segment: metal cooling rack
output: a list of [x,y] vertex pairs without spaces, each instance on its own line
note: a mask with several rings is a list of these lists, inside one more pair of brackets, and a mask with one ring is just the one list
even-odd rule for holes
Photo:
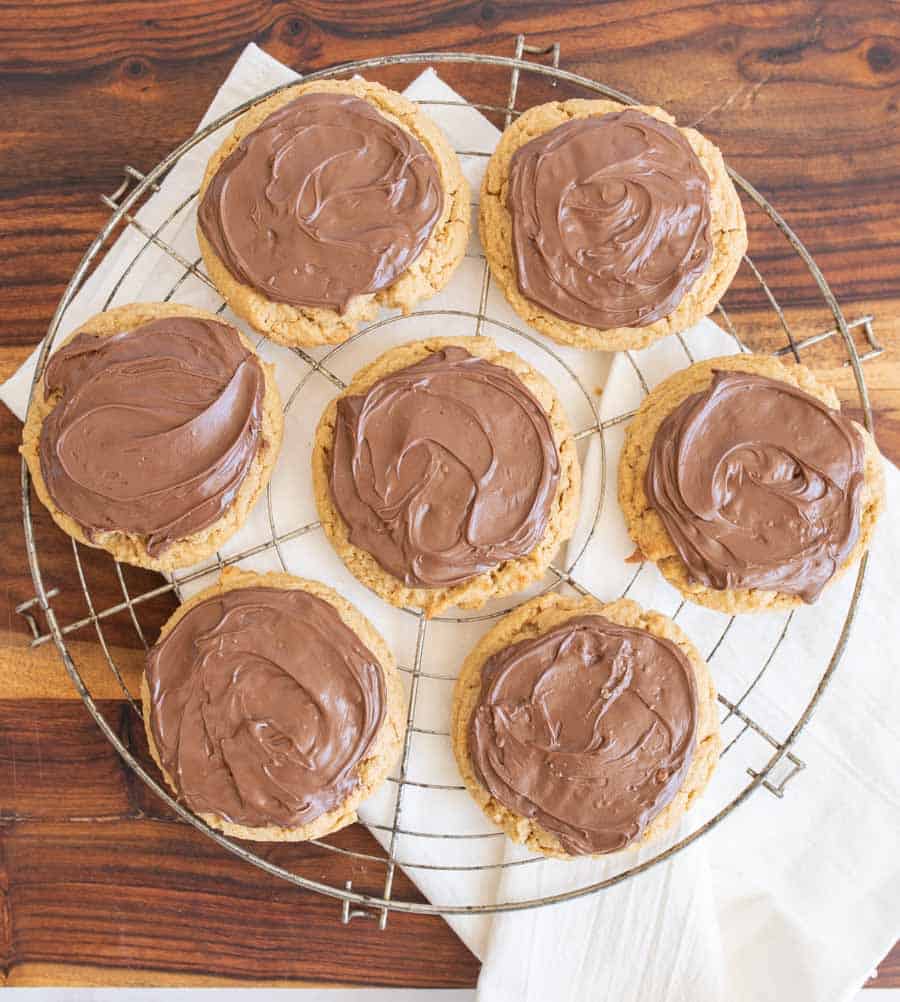
[[[409,775],[413,734],[426,734],[448,741],[449,733],[416,725],[420,681],[428,679],[447,683],[447,709],[454,675],[425,672],[423,665],[429,622],[416,610],[404,610],[418,621],[413,665],[401,669],[409,674],[407,728],[398,774],[389,780],[397,787],[391,825],[377,827],[389,834],[387,854],[360,853],[318,839],[317,846],[383,870],[382,892],[370,894],[313,879],[274,863],[210,827],[175,800],[125,746],[92,697],[66,642],[71,634],[92,626],[114,677],[138,718],[140,710],[113,657],[102,628],[111,617],[128,616],[143,648],[150,642],[140,620],[141,605],[170,591],[179,597],[183,585],[259,554],[274,550],[285,570],[290,570],[284,544],[320,529],[316,522],[277,531],[270,492],[267,501],[271,538],[258,545],[136,595],[130,593],[120,566],[114,565],[123,599],[112,606],[96,609],[82,566],[79,544],[72,540],[73,556],[88,614],[75,622],[60,623],[52,605],[60,590],[45,587],[33,530],[29,472],[23,462],[21,483],[26,543],[36,596],[18,607],[33,634],[32,647],[54,640],[74,685],[100,729],[134,773],[182,819],[243,860],[293,884],[340,899],[344,923],[357,916],[375,916],[384,929],[389,910],[433,914],[487,913],[531,908],[597,892],[665,860],[712,829],[761,786],[780,799],[789,781],[806,766],[791,748],[810,717],[840,661],[850,633],[866,571],[866,559],[861,562],[839,638],[806,705],[782,738],[765,728],[745,709],[749,698],[759,686],[789,630],[793,613],[788,615],[773,646],[760,654],[761,667],[748,684],[729,696],[719,694],[723,723],[735,723],[735,735],[725,742],[723,758],[748,735],[760,740],[765,756],[759,768],[746,767],[749,776],[721,809],[688,835],[639,863],[584,887],[548,897],[466,904],[423,903],[393,896],[396,867],[461,871],[483,868],[418,861],[398,855],[398,839],[426,840],[432,846],[444,840],[502,838],[502,833],[440,833],[420,831],[404,826],[404,797],[409,788],[462,791],[465,787],[412,780]],[[135,217],[136,209],[189,149],[263,99],[266,94],[242,105],[194,135],[147,173],[126,166],[121,186],[104,201],[113,213],[79,264],[55,312],[39,359],[32,391],[38,383],[64,314],[91,269],[119,227],[133,227],[145,241],[123,269],[102,308],[108,309],[129,273],[141,267],[143,253],[152,245],[167,253],[183,270],[164,299],[173,299],[191,276],[215,290],[198,257],[189,260],[164,239],[166,228],[194,205],[198,192],[191,194],[158,226],[150,230]],[[871,315],[848,323],[813,258],[781,216],[750,183],[728,169],[747,206],[757,209],[778,229],[805,265],[834,320],[833,328],[800,340],[793,334],[781,305],[752,260],[746,256],[743,265],[755,279],[787,340],[775,355],[792,355],[798,362],[802,351],[831,338],[842,340],[854,375],[866,427],[872,431],[872,417],[861,363],[883,352],[874,335]],[[469,105],[509,123],[515,116],[521,73],[536,75],[552,85],[632,104],[635,100],[596,81],[559,69],[559,44],[535,48],[518,36],[514,58],[441,52],[368,59],[306,75],[307,81],[400,65],[459,64],[509,73],[507,103]],[[578,440],[599,436],[602,447],[606,431],[631,419],[634,411],[601,421],[595,400],[574,371],[544,339],[493,318],[486,313],[492,277],[485,261],[478,310],[420,310],[414,315],[471,321],[473,334],[492,328],[528,341],[545,352],[578,385],[595,419],[575,434]],[[323,378],[341,390],[347,385],[329,364],[347,345],[405,320],[393,315],[372,324],[319,358],[300,348],[292,349],[307,368],[285,403],[286,412],[313,378]],[[576,578],[577,564],[594,537],[604,493],[601,489],[591,532],[564,566],[553,565],[545,589],[568,588],[585,595],[590,593]],[[728,313],[720,304],[717,315],[742,351],[747,351]],[[486,621],[508,612],[461,617],[438,617],[430,622]],[[735,622],[730,618],[706,658],[713,659]],[[869,348],[860,355],[850,333],[853,327],[861,329]],[[649,387],[634,353],[626,353],[645,392]],[[541,864],[543,857],[529,857],[495,865]],[[694,360],[687,340],[678,334],[687,365]],[[467,105],[462,101],[429,101],[424,105]],[[459,149],[460,156],[488,156],[482,151]],[[526,56],[549,57],[550,65],[526,60]],[[625,591],[626,595],[643,569],[640,564]],[[42,612],[47,628],[43,630],[35,613]],[[608,476],[603,448],[603,477]]]

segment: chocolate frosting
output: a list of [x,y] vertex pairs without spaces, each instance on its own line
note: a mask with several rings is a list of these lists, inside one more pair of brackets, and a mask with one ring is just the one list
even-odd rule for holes
[[747,372],[715,370],[709,389],[686,398],[662,423],[654,439],[645,479],[646,498],[658,514],[692,578],[713,589],[753,588],[799,595],[811,603],[848,555],[858,538],[864,469],[864,444],[852,422],[814,397],[789,384]]
[[507,205],[513,219],[512,241],[520,293],[565,320],[601,329],[647,325],[673,312],[689,288],[705,269],[713,252],[710,237],[710,185],[706,172],[684,136],[674,127],[637,110],[628,110],[596,117],[574,119],[528,142],[515,153],[510,164]]
[[214,814],[228,821],[252,827],[304,825],[344,802],[359,784],[358,768],[379,729],[385,713],[385,684],[380,664],[330,604],[305,591],[250,586],[229,591],[195,605],[149,653],[147,661],[151,731],[163,768],[173,781],[181,800],[194,811]]
[[439,588],[454,585],[532,551],[544,535],[558,482],[560,465],[550,420],[539,402],[511,370],[471,355],[461,347],[449,346],[377,381],[364,393],[338,399],[330,475],[331,497],[349,529],[350,542],[369,552],[384,569],[410,587]]
[[62,394],[41,427],[39,450],[42,476],[55,505],[78,523],[90,538],[99,531],[122,531],[146,536],[147,553],[156,557],[174,542],[212,525],[233,501],[259,448],[265,378],[258,360],[229,326],[199,317],[167,317],[109,337],[82,332],[50,358],[44,378],[45,395]]
[[499,803],[557,836],[565,851],[573,856],[617,851],[638,838],[652,819],[674,798],[684,779],[696,742],[697,700],[692,666],[675,644],[643,630],[616,625],[599,614],[574,617],[541,636],[519,641],[491,656],[482,667],[480,699],[469,722],[469,753],[477,778]]
[[242,141],[217,169],[201,201],[198,218],[201,230],[233,277],[274,301],[301,307],[322,307],[344,311],[352,297],[386,288],[420,255],[443,209],[443,193],[437,165],[419,140],[381,115],[370,103],[346,94],[309,93],[278,109]]

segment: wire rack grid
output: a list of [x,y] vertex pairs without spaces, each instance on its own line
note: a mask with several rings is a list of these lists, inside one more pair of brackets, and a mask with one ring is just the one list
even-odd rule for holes
[[[594,893],[657,865],[711,830],[761,787],[782,798],[787,782],[806,766],[791,750],[838,666],[849,636],[865,576],[866,560],[862,560],[837,643],[807,702],[783,737],[777,737],[747,712],[746,703],[762,681],[789,629],[793,614],[788,615],[773,645],[761,654],[761,666],[746,685],[729,696],[719,694],[723,722],[735,722],[738,729],[722,750],[725,757],[746,734],[756,735],[767,754],[720,809],[683,838],[642,861],[586,886],[549,896],[464,904],[402,900],[393,895],[396,868],[466,871],[483,867],[418,861],[398,854],[398,839],[427,840],[430,846],[451,840],[504,838],[501,832],[427,832],[404,826],[405,799],[409,788],[463,791],[463,786],[411,780],[412,735],[425,734],[448,742],[448,731],[417,725],[419,686],[425,680],[448,683],[448,705],[453,674],[428,671],[424,668],[428,622],[487,622],[509,610],[426,620],[419,610],[404,610],[417,624],[413,664],[402,669],[408,676],[407,728],[398,773],[389,780],[397,787],[390,825],[371,825],[387,835],[386,856],[358,852],[318,839],[317,846],[384,869],[381,893],[368,893],[322,882],[280,865],[215,830],[180,804],[125,744],[98,707],[66,642],[70,635],[92,626],[110,669],[132,709],[140,717],[139,704],[127,686],[104,632],[105,620],[127,615],[144,649],[151,643],[140,617],[142,604],[171,592],[181,599],[181,588],[228,566],[273,551],[285,570],[291,570],[285,545],[319,529],[317,521],[278,531],[270,487],[265,501],[270,531],[268,540],[136,595],[131,595],[120,565],[114,567],[123,600],[104,608],[95,608],[77,543],[72,541],[73,556],[88,615],[72,622],[60,623],[52,603],[60,591],[45,586],[32,520],[30,478],[23,462],[21,481],[26,544],[36,595],[18,608],[32,630],[34,646],[54,640],[74,685],[100,729],[132,771],[182,819],[243,860],[293,884],[339,899],[345,923],[357,916],[376,916],[383,929],[390,911],[442,914],[487,913],[531,908]],[[270,94],[265,94],[238,107],[197,133],[146,174],[129,166],[118,190],[104,200],[113,213],[80,262],[55,312],[39,358],[32,390],[37,386],[65,312],[98,257],[121,225],[134,228],[144,241],[118,277],[102,309],[108,309],[131,271],[140,268],[145,250],[155,245],[179,265],[181,273],[164,298],[173,300],[190,276],[215,290],[198,257],[188,259],[163,238],[168,226],[196,203],[196,190],[152,230],[137,219],[134,211],[178,161],[199,142]],[[596,81],[559,69],[559,44],[535,48],[518,36],[514,58],[445,52],[413,54],[370,59],[319,71],[304,78],[312,80],[401,65],[462,64],[508,71],[509,87],[505,104],[472,104],[456,101],[425,101],[425,105],[459,105],[494,114],[508,125],[518,113],[516,106],[521,73],[534,74],[550,82],[633,105],[634,99]],[[881,353],[868,316],[849,325],[812,256],[775,209],[745,179],[728,169],[740,193],[777,228],[803,262],[834,319],[834,328],[801,340],[795,336],[774,293],[749,256],[743,261],[774,313],[787,342],[775,354],[789,354],[799,361],[801,351],[836,336],[843,341],[855,379],[865,423],[871,431],[872,417],[861,363]],[[630,420],[633,410],[602,421],[596,401],[574,370],[545,340],[487,314],[491,274],[484,260],[478,309],[418,310],[412,315],[470,322],[474,334],[495,330],[524,340],[547,355],[578,387],[594,419],[574,435],[580,441],[599,436],[603,455],[602,476],[606,479],[605,432]],[[332,364],[343,349],[407,319],[393,315],[375,322],[319,357],[300,348],[291,349],[307,368],[284,403],[286,413],[314,379],[323,379],[339,390],[347,386]],[[577,552],[569,553],[563,566],[552,565],[544,589],[567,588],[584,595],[591,593],[574,575],[595,534],[605,491],[601,489],[590,529]],[[727,311],[720,304],[717,315],[742,351],[746,350]],[[713,658],[732,628],[734,617],[727,621],[706,657]],[[850,328],[861,327],[870,349],[859,355]],[[635,354],[626,353],[645,393],[650,389]],[[502,867],[541,863],[541,856],[490,865]],[[687,365],[694,361],[687,339],[677,334]],[[485,157],[484,151],[457,149],[459,156]],[[623,593],[627,594],[644,568],[639,564]],[[525,56],[550,57],[550,65],[529,60]],[[47,622],[44,632],[34,613],[39,610]]]

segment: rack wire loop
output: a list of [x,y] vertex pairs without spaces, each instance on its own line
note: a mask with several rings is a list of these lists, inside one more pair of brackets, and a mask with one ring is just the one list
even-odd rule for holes
[[[43,638],[50,639],[50,633],[42,634],[33,610],[35,606],[45,612],[44,602],[39,596],[35,595],[15,607],[15,612],[23,618],[28,626],[33,638],[31,646],[36,646]],[[60,594],[60,589],[57,587],[46,591],[44,600],[49,600],[56,597]]]

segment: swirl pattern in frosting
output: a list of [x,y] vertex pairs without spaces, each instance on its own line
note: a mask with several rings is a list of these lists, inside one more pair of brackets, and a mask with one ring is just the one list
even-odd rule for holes
[[709,179],[696,154],[678,129],[640,111],[627,110],[617,113],[573,119],[528,142],[514,153],[510,166],[506,203],[512,218],[512,242],[519,289],[524,296],[565,320],[599,329],[648,325],[673,312],[696,279],[704,272],[711,257]]
[[443,193],[437,165],[418,139],[379,113],[370,103],[348,94],[307,93],[277,110],[241,142],[216,170],[201,201],[198,218],[201,230],[233,277],[274,301],[301,307],[321,307],[343,311],[355,295],[379,291],[392,283],[420,255],[443,209]]
[[650,822],[674,798],[686,775],[696,743],[697,699],[693,668],[676,644],[643,630],[618,625],[600,615],[578,615],[543,634],[514,643],[489,657],[482,667],[480,697],[469,722],[468,749],[476,777],[498,803],[556,835],[567,854],[578,855],[614,852],[637,840]]
[[359,784],[358,768],[380,728],[385,712],[385,683],[380,664],[330,604],[304,590],[248,586],[224,592],[191,608],[149,652],[147,662],[151,733],[163,768],[189,808],[249,827],[297,827],[308,823],[343,803]]
[[233,501],[260,447],[265,377],[258,360],[229,326],[202,318],[172,317],[154,320],[129,331],[105,337],[83,331],[50,358],[44,378],[45,396],[60,395],[41,428],[39,450],[41,470],[48,492],[58,508],[75,520],[89,537],[104,530],[145,535],[148,554],[157,556],[173,543],[214,524]]
[[714,371],[710,388],[688,397],[664,419],[655,437],[645,477],[645,491],[693,579],[713,589],[752,588],[798,595],[811,603],[847,557],[858,539],[865,460],[864,442],[851,421],[816,398],[789,384],[746,371]]
[[561,470],[551,422],[543,407],[512,370],[472,355],[457,345],[435,351],[421,361],[380,378],[364,393],[338,399],[330,472],[331,497],[349,530],[350,542],[371,554],[383,569],[410,587],[440,588],[457,584],[535,549],[545,533]]

